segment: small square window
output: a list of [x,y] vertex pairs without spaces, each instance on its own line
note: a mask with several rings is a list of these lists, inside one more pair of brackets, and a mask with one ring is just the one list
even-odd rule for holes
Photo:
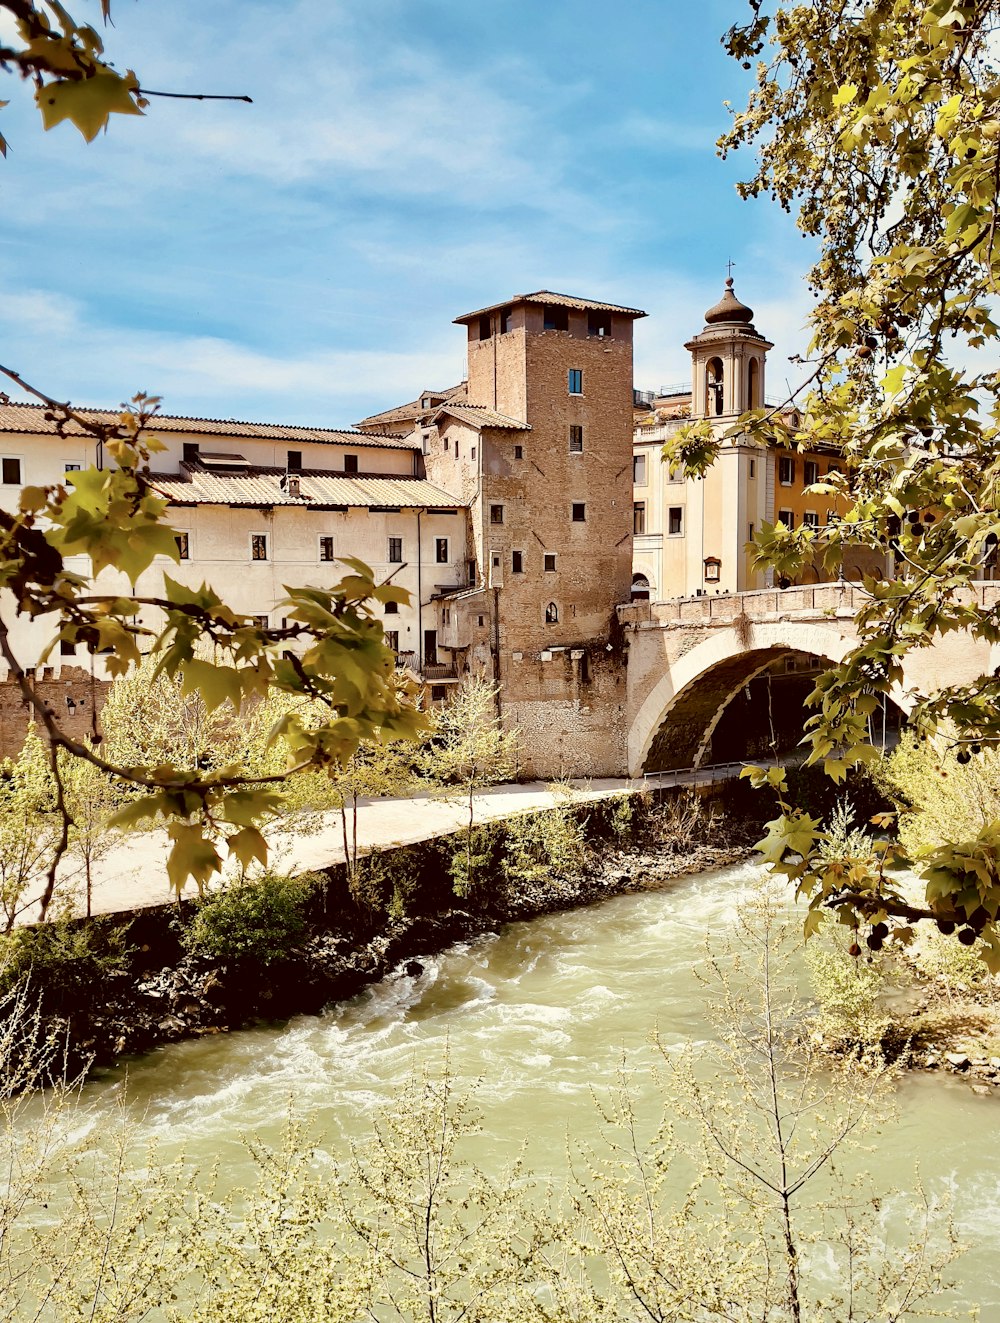
[[502,525],[504,522],[504,508],[502,504],[494,504],[490,506],[490,523],[493,525]]
[[287,450],[286,468],[288,472],[292,473],[297,472],[301,472],[303,467],[302,456],[302,452],[298,450]]
[[574,454],[583,453],[583,426],[571,425],[569,429],[569,452]]
[[359,460],[357,454],[344,454],[344,473],[357,473],[359,470]]
[[449,545],[448,538],[437,538],[435,542],[435,559],[437,564],[445,564],[449,562],[448,549]]
[[647,480],[646,477],[646,454],[633,455],[633,481],[635,485],[645,485]]
[[403,539],[400,537],[388,537],[388,559],[389,563],[402,563],[403,559]]
[[779,484],[786,486],[790,486],[794,483],[795,473],[795,463],[793,458],[786,456],[779,457]]
[[76,644],[73,640],[60,639],[60,655],[64,657],[72,657],[76,655]]
[[386,646],[394,652],[398,653],[399,649],[399,630],[385,630],[384,637]]
[[384,610],[386,615],[391,614],[399,614],[399,604],[393,601],[390,601],[385,604]]
[[795,528],[794,519],[794,515],[792,510],[778,510],[778,520],[784,527],[787,531],[791,531]]
[[184,463],[191,464],[195,464],[200,462],[200,458],[199,443],[193,442],[184,442],[182,448],[182,458]]
[[668,535],[677,536],[683,535],[683,507],[668,507]]
[[646,506],[645,502],[635,502],[633,506],[633,532],[636,536],[645,534],[646,528]]
[[802,526],[807,528],[818,529],[819,525],[819,521],[818,514],[814,512],[804,512],[802,519]]
[[4,457],[0,463],[0,468],[2,468],[2,481],[3,485],[19,485],[21,482],[21,462],[19,458],[12,458]]
[[251,559],[254,561],[266,561],[268,558],[268,538],[266,533],[255,533],[251,535]]
[[256,627],[260,629],[267,629],[269,625],[269,618],[267,614],[255,614],[252,618]]
[[175,535],[175,541],[178,551],[180,560],[188,560],[190,557],[189,540],[189,534],[186,532],[180,532]]
[[436,702],[443,702],[447,696],[447,690],[445,685],[431,685],[431,701]]
[[519,574],[524,573],[524,563],[523,552],[515,549],[512,553],[512,572]]
[[570,394],[582,394],[582,369],[573,368],[568,369],[568,390]]
[[523,460],[523,445],[516,444],[514,447],[514,456],[515,460]]
[[585,503],[579,502],[572,503],[572,518],[573,522],[584,522],[586,518],[586,508]]
[[611,313],[607,312],[589,312],[588,317],[588,335],[603,338],[609,338],[612,332]]
[[544,572],[556,572],[556,553],[544,553]]
[[64,463],[63,467],[64,473],[81,471],[82,467],[80,463],[68,461]]
[[319,548],[319,560],[325,562],[331,562],[335,559],[334,550],[334,537],[327,535],[321,535],[318,542]]

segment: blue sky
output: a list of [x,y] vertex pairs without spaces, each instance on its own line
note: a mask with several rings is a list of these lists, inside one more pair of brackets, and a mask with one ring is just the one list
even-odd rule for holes
[[[12,147],[0,171],[0,351],[5,361],[56,395],[91,404],[115,404],[138,388],[162,394],[166,411],[339,426],[462,377],[465,336],[452,317],[515,293],[547,288],[640,306],[651,315],[637,326],[636,384],[648,388],[687,377],[685,341],[720,293],[731,256],[738,294],[755,308],[757,328],[773,339],[768,395],[793,373],[786,356],[803,348],[810,249],[776,206],[739,200],[733,184],[752,169],[750,159],[718,160],[713,142],[726,123],[725,98],[739,106],[749,77],[720,50],[720,34],[746,12],[742,0],[630,0],[629,5],[581,0],[215,0],[115,0],[107,55],[157,90],[249,93],[254,105],[154,100],[146,118],[114,117],[109,132],[88,146],[68,123],[43,134],[27,87],[8,85],[1,126]],[[96,14],[98,0],[74,0],[76,17]]]

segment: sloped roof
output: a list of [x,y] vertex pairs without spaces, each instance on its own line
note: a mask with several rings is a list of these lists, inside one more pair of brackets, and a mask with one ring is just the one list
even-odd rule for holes
[[502,301],[463,315],[454,319],[455,324],[462,324],[487,313],[505,307],[522,303],[542,304],[552,306],[560,306],[587,311],[606,311],[618,313],[635,318],[641,318],[647,315],[644,311],[635,308],[543,290],[527,294],[519,294]]
[[[226,419],[215,419],[158,414],[146,429],[148,434],[179,433],[194,435],[310,442],[411,450],[415,445],[399,437],[357,432],[353,430],[316,428]],[[51,435],[58,435],[56,422],[45,417],[47,406],[13,402],[0,405],[0,432]],[[91,420],[104,424],[112,423],[117,419],[119,410],[79,408],[77,412]],[[71,420],[62,431],[68,436],[86,436],[90,434]]]
[[256,468],[251,471],[221,474],[192,466],[185,469],[187,476],[152,475],[151,485],[175,505],[220,505],[242,507],[295,506],[316,508],[345,507],[363,508],[382,507],[456,509],[463,504],[459,498],[423,479],[404,477],[352,477],[307,470],[299,474],[300,496],[290,496],[280,485],[285,470]]
[[423,390],[415,400],[360,420],[357,427],[365,427],[373,425],[390,425],[394,423],[411,421],[428,410],[423,409],[421,401],[426,395],[438,400],[448,401],[458,398],[465,398],[467,391],[467,383],[463,382],[442,391]]
[[445,403],[438,408],[434,415],[435,420],[444,413],[461,421],[467,422],[478,428],[490,427],[507,430],[528,431],[532,428],[526,423],[480,405]]

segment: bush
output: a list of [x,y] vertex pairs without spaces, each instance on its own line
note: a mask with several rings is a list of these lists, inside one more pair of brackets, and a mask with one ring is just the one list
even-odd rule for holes
[[51,1011],[64,1004],[71,1006],[93,995],[94,984],[125,967],[129,952],[125,939],[127,928],[99,929],[84,923],[53,922],[13,930],[0,940],[0,997],[28,982],[36,995],[43,998]]
[[182,939],[187,950],[194,954],[223,962],[251,962],[264,966],[286,960],[306,930],[308,899],[317,881],[314,876],[287,877],[268,874],[259,879],[231,885],[202,901]]
[[892,975],[886,955],[873,961],[862,956],[852,958],[847,949],[846,940],[838,933],[825,942],[810,942],[806,949],[806,958],[811,984],[818,1003],[816,1016],[817,1026],[828,1046],[834,1049],[858,1048],[868,1050],[881,1047],[893,1019],[883,1003],[891,984]]

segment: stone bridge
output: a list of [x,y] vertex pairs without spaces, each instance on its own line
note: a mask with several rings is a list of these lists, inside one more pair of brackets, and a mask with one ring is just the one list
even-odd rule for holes
[[[865,598],[858,585],[834,583],[658,602],[635,602],[617,611],[628,641],[627,694],[627,774],[638,777],[647,767],[656,740],[658,767],[698,768],[710,749],[713,734],[733,700],[757,678],[772,669],[778,658],[800,655],[820,665],[839,663],[858,640],[853,621]],[[904,658],[903,678],[890,697],[903,714],[911,708],[916,694],[929,694],[945,683],[964,683],[994,670],[1000,661],[1000,651],[961,634],[951,634]],[[989,582],[972,586],[982,605],[1000,602],[1000,584]]]

